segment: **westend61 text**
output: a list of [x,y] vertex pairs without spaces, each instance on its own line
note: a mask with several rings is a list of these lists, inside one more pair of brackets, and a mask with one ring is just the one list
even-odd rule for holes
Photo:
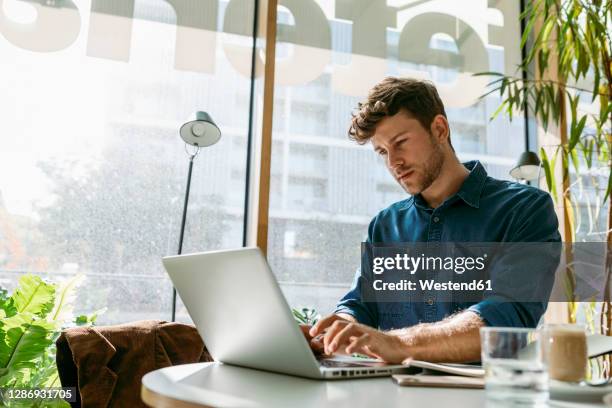
[[381,280],[375,280],[373,283],[373,287],[375,291],[411,291],[421,290],[452,291],[492,291],[492,287],[491,280],[473,280],[469,282],[455,282],[451,281],[443,282],[436,282],[432,279],[426,280],[418,280],[418,286],[416,281],[403,280],[396,282],[384,282]]

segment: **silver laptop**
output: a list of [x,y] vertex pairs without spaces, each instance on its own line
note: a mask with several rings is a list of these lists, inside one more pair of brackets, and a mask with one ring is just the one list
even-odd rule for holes
[[256,248],[242,248],[234,250],[219,251],[164,257],[163,263],[177,291],[184,303],[208,350],[215,360],[229,364],[317,379],[340,379],[357,377],[386,376],[406,370],[400,365],[387,365],[381,362],[352,357],[316,358],[293,316],[277,282],[263,254]]

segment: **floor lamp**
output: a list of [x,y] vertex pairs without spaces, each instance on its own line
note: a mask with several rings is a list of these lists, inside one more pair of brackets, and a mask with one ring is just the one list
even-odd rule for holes
[[[187,180],[181,224],[178,249],[178,256],[182,253],[183,242],[190,189],[191,179],[194,160],[197,156],[201,148],[211,146],[218,142],[221,136],[220,130],[208,113],[201,111],[197,111],[189,121],[182,125],[179,131],[180,136],[185,143],[185,150],[189,157],[189,164]],[[174,322],[176,318],[176,299],[177,295],[176,290],[173,286],[172,309],[172,321]]]

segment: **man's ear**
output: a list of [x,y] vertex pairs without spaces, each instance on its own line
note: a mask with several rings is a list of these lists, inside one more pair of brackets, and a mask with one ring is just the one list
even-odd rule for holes
[[449,137],[450,133],[449,125],[447,119],[443,115],[439,114],[434,117],[434,118],[431,124],[430,130],[432,135],[437,139],[440,144],[444,141],[448,142]]

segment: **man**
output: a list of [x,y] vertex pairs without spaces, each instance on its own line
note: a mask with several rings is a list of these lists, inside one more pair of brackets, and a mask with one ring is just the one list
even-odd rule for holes
[[[484,167],[477,161],[462,164],[458,159],[451,144],[450,131],[444,107],[433,83],[411,79],[386,78],[371,90],[366,101],[360,104],[349,129],[349,137],[361,145],[370,142],[374,150],[384,161],[390,173],[411,197],[392,205],[379,213],[369,224],[367,243],[411,242],[560,242],[557,219],[550,196],[537,188],[488,177]],[[358,271],[351,290],[341,299],[332,315],[323,318],[306,332],[313,348],[328,353],[361,353],[393,363],[399,363],[408,359],[454,362],[478,361],[480,357],[479,328],[483,326],[502,326],[535,327],[546,308],[547,302],[500,302],[488,297],[474,304],[429,301],[417,303],[394,304],[363,301],[363,277]],[[543,274],[546,281],[555,271],[546,268],[528,273]]]

